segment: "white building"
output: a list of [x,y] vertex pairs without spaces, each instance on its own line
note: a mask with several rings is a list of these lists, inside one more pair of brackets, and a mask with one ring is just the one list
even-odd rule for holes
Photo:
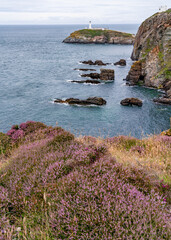
[[168,9],[166,5],[164,6],[160,6],[159,8],[159,12],[162,12],[167,10]]
[[107,28],[94,28],[92,27],[92,23],[93,22],[89,21],[89,28],[86,27],[85,29],[89,29],[100,30],[107,30]]

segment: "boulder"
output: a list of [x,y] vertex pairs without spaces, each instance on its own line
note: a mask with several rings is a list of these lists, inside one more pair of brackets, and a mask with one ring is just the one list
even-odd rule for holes
[[102,99],[104,98],[96,97],[91,97],[89,98],[85,99],[87,100],[82,100],[75,98],[69,98],[65,100],[60,99],[56,99],[55,98],[54,103],[66,103],[72,105],[97,105],[99,106],[104,105],[106,104],[106,100]]
[[77,83],[85,83],[96,84],[100,84],[101,82],[97,80],[82,80],[80,81],[74,80],[70,82]]
[[140,99],[136,98],[127,98],[123,99],[120,103],[121,105],[126,106],[130,106],[135,105],[139,107],[141,107],[143,103],[142,102]]
[[126,60],[122,59],[118,60],[120,61],[114,63],[114,65],[126,66]]
[[101,73],[100,74],[100,79],[106,81],[110,80],[114,80],[114,70],[112,69],[100,69]]

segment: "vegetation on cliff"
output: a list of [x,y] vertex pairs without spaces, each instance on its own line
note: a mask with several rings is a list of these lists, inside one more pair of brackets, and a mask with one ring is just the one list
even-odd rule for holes
[[169,224],[170,220],[168,208],[170,200],[169,192],[171,179],[169,174],[170,168],[170,158],[171,138],[166,135],[154,136],[141,140],[131,137],[121,136],[105,139],[90,137],[77,137],[59,127],[49,127],[39,122],[26,122],[19,126],[15,125],[5,134],[0,135],[1,146],[0,167],[0,239],[97,239],[170,239]]
[[86,37],[90,37],[92,38],[96,36],[101,36],[103,35],[107,37],[108,38],[117,36],[118,37],[132,37],[132,34],[128,33],[121,32],[112,30],[104,30],[88,29],[81,29],[83,30],[79,30],[72,33],[71,34],[70,36],[74,38],[74,37],[77,38]]
[[131,79],[133,75],[137,73],[136,71],[132,71],[132,68],[130,71],[127,78],[133,84],[137,84],[143,80],[143,85],[158,88],[163,88],[166,92],[166,97],[171,98],[171,23],[171,8],[169,10],[155,14],[144,21],[139,28],[139,29],[135,38],[135,42],[133,51],[132,55],[132,59],[141,62],[141,69],[138,69],[138,73],[136,79]]
[[68,42],[75,43],[119,43],[132,44],[135,36],[133,34],[122,32],[112,30],[108,30],[104,29],[105,30],[99,29],[83,29],[74,32],[70,34],[70,36],[66,38],[63,42],[70,43]]

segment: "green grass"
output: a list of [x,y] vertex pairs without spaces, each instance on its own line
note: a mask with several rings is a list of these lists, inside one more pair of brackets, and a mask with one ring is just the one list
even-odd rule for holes
[[128,33],[121,32],[110,30],[102,30],[98,29],[100,30],[92,29],[81,29],[83,30],[76,31],[72,33],[71,34],[69,37],[76,38],[85,37],[90,38],[88,37],[92,38],[96,36],[103,36],[103,35],[107,37],[107,38],[119,36],[117,37],[132,37],[132,34]]

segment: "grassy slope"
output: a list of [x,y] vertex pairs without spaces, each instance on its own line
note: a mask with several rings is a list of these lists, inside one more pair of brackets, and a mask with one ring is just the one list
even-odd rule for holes
[[112,37],[128,37],[128,38],[132,37],[132,34],[121,32],[110,30],[104,30],[88,29],[81,29],[83,30],[79,30],[72,33],[71,34],[69,37],[76,38],[80,38],[84,37],[88,38],[92,38],[96,36],[101,36],[103,35],[107,37],[107,38]]
[[107,139],[88,137],[75,138],[73,135],[59,127],[54,128],[48,127],[41,123],[28,122],[17,126],[13,126],[7,135],[1,134],[0,139],[1,143],[0,172],[0,239],[124,239],[169,239],[169,221],[167,207],[170,201],[169,192],[171,180],[170,178],[171,136],[153,136],[147,139],[141,140],[130,137],[121,136]]

